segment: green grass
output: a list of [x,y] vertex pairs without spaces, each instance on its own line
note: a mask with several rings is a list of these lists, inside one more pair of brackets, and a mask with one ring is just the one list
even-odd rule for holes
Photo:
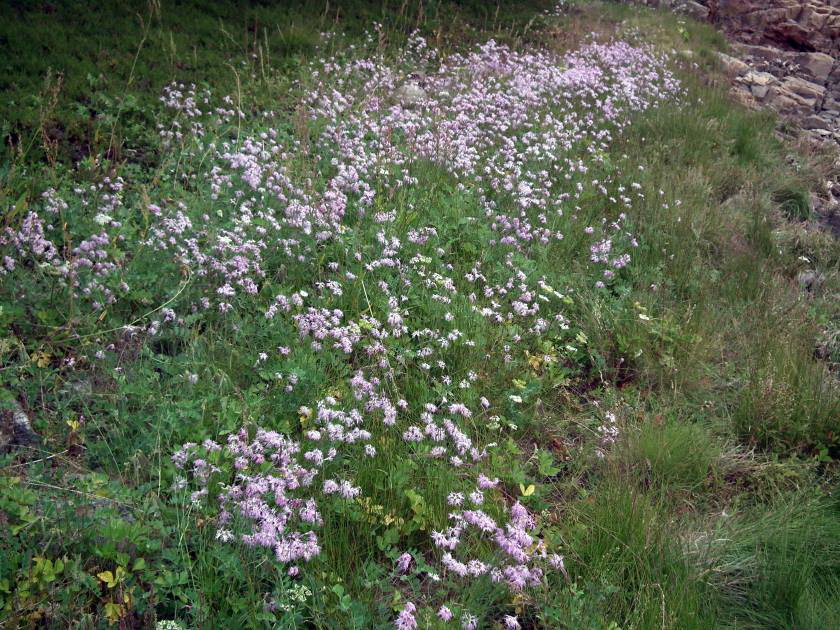
[[669,494],[690,496],[700,494],[705,484],[713,480],[718,464],[723,454],[715,436],[705,427],[691,422],[687,419],[674,419],[664,420],[660,417],[644,424],[626,439],[623,453],[618,457],[628,476],[638,477],[639,482]]
[[729,515],[714,535],[716,540],[710,538],[694,544],[708,546],[700,555],[706,554],[706,578],[714,591],[717,605],[738,627],[751,628],[823,627],[833,625],[839,617],[835,594],[840,567],[837,542],[838,514],[836,501],[794,495],[789,498],[768,506],[755,507]]
[[154,109],[163,86],[174,80],[209,87],[216,93],[237,94],[250,109],[293,107],[287,95],[304,62],[318,53],[320,32],[334,32],[336,47],[359,41],[375,21],[384,25],[382,46],[390,47],[402,44],[413,29],[418,28],[444,50],[477,41],[490,32],[501,41],[509,41],[526,31],[534,7],[543,8],[540,2],[519,1],[507,4],[504,11],[475,0],[456,4],[436,1],[419,4],[394,0],[350,0],[337,3],[311,3],[300,0],[280,3],[240,0],[207,3],[189,0],[175,4],[153,0],[136,0],[105,4],[86,0],[62,0],[52,3],[10,2],[0,7],[0,90],[5,94],[0,109],[0,128],[5,144],[30,157],[74,164],[97,156],[149,166],[156,162]]
[[[593,290],[585,243],[573,235],[517,263],[563,292],[573,328],[505,364],[498,360],[508,335],[458,301],[448,308],[407,287],[412,322],[441,321],[448,310],[477,346],[453,346],[441,354],[459,380],[475,370],[483,394],[503,401],[481,429],[498,444],[485,466],[504,488],[485,507],[492,514],[519,498],[539,519],[539,536],[565,555],[566,575],[556,572],[539,589],[515,596],[484,580],[456,586],[445,577],[435,591],[419,573],[395,577],[393,563],[405,550],[425,564],[429,532],[447,526],[446,493],[467,490],[462,472],[414,453],[380,425],[371,429],[380,457],[353,460],[352,478],[368,491],[364,500],[325,508],[323,553],[300,580],[291,581],[269,555],[216,542],[212,516],[171,488],[176,475],[169,458],[179,446],[262,426],[295,436],[310,426],[300,408],[326,396],[351,399],[349,363],[296,346],[289,357],[255,368],[258,352],[297,340],[297,329],[280,317],[267,326],[261,305],[243,300],[232,321],[182,310],[185,322],[147,340],[118,332],[126,322],[147,321],[164,305],[201,296],[201,281],[143,245],[132,251],[131,284],[142,287],[100,314],[88,314],[36,266],[0,286],[0,391],[5,409],[13,398],[28,412],[41,444],[0,454],[0,623],[15,627],[153,627],[158,620],[178,619],[187,627],[389,628],[406,601],[427,601],[421,627],[438,628],[431,614],[444,601],[479,615],[484,628],[515,612],[526,628],[832,628],[840,616],[840,510],[832,494],[840,451],[839,255],[836,241],[809,225],[810,192],[827,167],[824,157],[778,139],[772,115],[746,111],[730,100],[710,52],[726,45],[710,27],[621,3],[582,2],[557,20],[539,17],[545,3],[355,1],[337,4],[242,2],[215,3],[83,3],[6,4],[0,11],[0,119],[6,148],[0,168],[1,228],[16,227],[48,186],[57,187],[70,202],[66,231],[89,229],[93,218],[71,191],[121,174],[129,183],[127,198],[140,215],[150,202],[184,201],[195,218],[216,212],[205,187],[188,176],[205,173],[207,156],[163,147],[154,124],[164,119],[157,97],[170,80],[192,82],[229,95],[249,114],[276,112],[270,122],[290,143],[313,138],[300,113],[309,62],[323,54],[367,46],[393,57],[415,27],[445,54],[493,37],[514,46],[574,47],[580,29],[694,53],[673,62],[686,91],[683,100],[635,117],[604,157],[602,172],[642,183],[645,200],[627,214],[639,244],[632,264],[611,289]],[[433,225],[457,279],[481,261],[486,274],[500,273],[506,261],[485,243],[495,234],[475,217],[479,198],[435,164],[415,164],[417,182],[378,203],[397,211],[400,230]],[[265,292],[284,293],[328,277],[324,269],[289,270],[282,256],[266,262]],[[334,300],[334,307],[356,314],[383,308],[375,272]],[[440,399],[430,382],[398,376],[388,386],[413,403]],[[257,116],[218,131],[220,141],[233,141],[264,129]],[[380,255],[375,230],[357,230],[353,246],[371,257]],[[805,294],[794,279],[807,266],[823,275],[819,289]],[[605,447],[598,431],[613,413],[618,437]],[[321,265],[346,255],[327,242],[315,254]],[[297,375],[292,393],[272,383],[274,370]],[[303,177],[316,171],[310,155],[289,160]],[[107,342],[115,346],[105,363],[84,360]],[[364,34],[374,20],[383,23],[381,41],[365,43]],[[288,615],[265,609],[270,598],[290,605]],[[580,211],[601,217],[619,210],[592,205]],[[149,224],[138,218],[132,238],[143,239]],[[470,542],[477,557],[490,557],[488,545]],[[70,355],[80,362],[73,372],[60,363]],[[325,51],[318,33],[337,33]]]

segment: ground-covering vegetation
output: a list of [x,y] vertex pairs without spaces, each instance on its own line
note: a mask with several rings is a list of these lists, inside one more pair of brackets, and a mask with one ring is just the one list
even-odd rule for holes
[[[0,620],[9,627],[548,628],[832,628],[840,619],[840,506],[833,491],[840,448],[838,242],[812,224],[810,192],[836,168],[829,151],[798,144],[769,114],[750,112],[730,100],[713,54],[726,43],[708,26],[619,3],[464,2],[246,3],[231,2],[86,6],[81,2],[5,5],[0,28],[4,63],[0,325],[3,448],[0,490]],[[22,440],[21,412],[38,437]]]

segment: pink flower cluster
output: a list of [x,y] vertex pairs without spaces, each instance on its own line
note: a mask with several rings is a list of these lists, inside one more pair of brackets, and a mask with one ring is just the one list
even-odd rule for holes
[[0,251],[4,252],[0,266],[0,276],[10,273],[23,264],[27,268],[36,268],[59,280],[75,299],[84,299],[95,312],[117,301],[118,296],[126,294],[129,288],[123,279],[125,258],[125,252],[128,248],[123,233],[123,192],[126,182],[120,177],[113,178],[106,177],[100,183],[83,188],[78,187],[73,191],[78,197],[78,202],[91,217],[88,221],[88,235],[73,245],[61,227],[68,220],[69,206],[52,187],[42,194],[43,212],[31,211],[24,217],[18,229],[7,227],[0,235]]
[[[318,131],[310,146],[270,129],[239,142],[216,145],[209,181],[219,220],[207,218],[194,225],[188,208],[176,206],[160,212],[148,242],[206,279],[209,298],[225,313],[236,300],[259,299],[269,264],[305,272],[320,253],[318,277],[274,296],[263,309],[267,326],[285,322],[298,331],[297,345],[346,363],[354,406],[327,397],[302,413],[316,424],[303,432],[303,447],[289,437],[261,431],[255,444],[235,440],[228,450],[240,472],[220,496],[225,514],[245,518],[253,528],[243,542],[272,548],[282,561],[306,560],[316,550],[321,502],[334,495],[351,501],[365,490],[333,477],[310,489],[316,471],[356,456],[377,457],[368,423],[378,418],[377,431],[393,432],[416,457],[435,458],[469,476],[494,445],[482,443],[481,423],[494,403],[482,396],[478,410],[479,373],[455,373],[455,352],[479,352],[505,363],[550,332],[561,337],[571,324],[562,311],[566,297],[522,261],[570,241],[579,244],[602,286],[629,264],[635,242],[625,211],[643,196],[641,184],[602,164],[613,137],[627,125],[631,115],[679,95],[678,83],[651,52],[622,43],[592,44],[561,59],[548,53],[516,52],[491,41],[467,55],[440,60],[415,36],[406,58],[426,68],[421,99],[409,104],[399,96],[408,79],[398,67],[378,59],[326,60],[312,73],[317,83],[308,95],[308,124]],[[449,524],[430,535],[444,573],[454,579],[489,579],[517,593],[542,584],[547,570],[563,570],[562,557],[550,553],[537,531],[536,518],[519,502],[508,505],[501,495],[487,498],[499,482],[478,474],[473,490],[448,494]],[[401,211],[385,201],[401,189],[417,185],[417,166],[432,162],[449,173],[463,192],[475,196],[475,211],[465,222],[491,236],[483,244],[502,264],[473,262],[468,274],[457,273],[439,226],[400,223]],[[268,436],[281,465],[273,480],[242,473],[255,463],[251,450]],[[399,399],[400,381],[427,381],[448,393],[434,401]],[[497,325],[503,342],[480,349],[467,333],[471,317]],[[417,628],[415,604],[407,603],[396,619],[397,628]],[[299,179],[294,165],[302,156],[317,166],[317,181]],[[364,295],[364,308],[348,311],[345,295]],[[397,573],[408,572],[413,558],[405,553],[397,561]],[[475,627],[477,620],[465,612],[461,627]],[[517,618],[507,616],[505,627],[518,628]],[[438,616],[449,621],[453,614],[444,606]],[[308,499],[292,493],[307,487]],[[187,112],[189,103],[173,107]]]
[[[287,563],[306,562],[321,553],[315,529],[323,524],[318,504],[313,496],[315,479],[322,472],[324,464],[335,457],[334,450],[325,456],[319,451],[301,452],[300,444],[276,432],[259,429],[251,441],[243,428],[239,433],[229,436],[225,448],[209,439],[200,446],[189,442],[172,456],[173,463],[183,476],[176,481],[176,488],[195,487],[190,496],[196,505],[208,500],[212,481],[218,485],[217,539],[226,542],[237,539],[248,546],[272,549],[278,562]],[[327,479],[321,488],[324,495],[337,494],[348,501],[358,496],[360,490],[345,480],[339,482]]]
[[[174,157],[170,175],[202,191],[189,200],[158,199],[128,210],[119,177],[77,192],[77,200],[90,215],[83,231],[68,241],[60,226],[70,206],[54,189],[43,194],[41,211],[29,213],[0,234],[0,276],[43,267],[97,311],[129,290],[123,277],[135,249],[150,249],[169,272],[190,278],[189,302],[162,306],[145,331],[155,335],[164,324],[184,322],[175,309],[258,316],[260,325],[290,332],[282,348],[256,348],[251,363],[262,374],[277,368],[272,386],[294,391],[298,373],[271,364],[303,351],[349,376],[335,386],[349,396],[313,395],[300,410],[301,432],[289,436],[265,429],[231,435],[225,443],[186,444],[171,457],[180,475],[176,483],[198,505],[217,504],[217,539],[267,549],[294,574],[321,551],[322,510],[334,500],[353,501],[369,490],[345,475],[357,461],[378,456],[378,441],[427,465],[452,467],[467,486],[447,494],[448,520],[431,533],[427,548],[451,580],[487,579],[518,593],[542,584],[547,570],[564,571],[562,557],[549,553],[534,516],[519,502],[509,504],[495,480],[478,473],[495,444],[487,440],[487,416],[499,402],[484,385],[485,371],[499,370],[547,341],[565,340],[571,323],[563,311],[567,299],[533,263],[550,255],[559,268],[581,262],[598,287],[611,282],[630,264],[637,244],[628,214],[644,196],[640,173],[625,173],[605,159],[613,141],[635,115],[680,95],[680,85],[651,51],[620,42],[591,44],[563,57],[546,52],[518,52],[491,40],[468,54],[441,58],[414,34],[402,58],[324,59],[313,66],[296,139],[280,126],[252,125],[230,98],[214,109],[210,94],[178,83],[168,86],[161,98],[170,118],[158,131]],[[419,202],[405,200],[430,166],[450,179],[463,207],[458,226],[436,224]],[[396,617],[397,628],[417,628],[417,605],[408,602]],[[609,447],[619,434],[614,417],[606,416],[598,452]],[[413,557],[405,553],[396,561],[399,575],[410,571]],[[465,611],[461,627],[474,629],[479,621]],[[490,340],[474,333],[476,325],[489,323]],[[143,243],[125,243],[126,223]],[[455,617],[445,605],[437,615],[445,622]],[[464,231],[461,244],[450,238],[455,229]],[[519,628],[517,618],[507,616],[505,627]],[[190,176],[180,171],[197,156]],[[244,133],[228,133],[239,122]]]

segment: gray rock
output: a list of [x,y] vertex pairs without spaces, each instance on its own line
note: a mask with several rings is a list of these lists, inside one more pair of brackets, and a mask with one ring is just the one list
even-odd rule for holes
[[765,86],[776,82],[776,78],[771,74],[767,72],[754,71],[750,71],[742,77],[742,81],[750,85],[756,85]]
[[67,381],[62,387],[60,391],[62,394],[71,395],[77,395],[83,397],[89,397],[93,395],[93,387],[90,380],[84,379],[73,381]]
[[721,63],[726,74],[731,77],[741,76],[749,72],[750,66],[739,59],[723,53],[716,53],[717,56]]
[[768,99],[770,106],[781,114],[792,115],[800,115],[812,112],[814,108],[805,104],[793,94],[783,89],[774,88],[770,93]]
[[756,98],[760,100],[765,98],[770,90],[770,86],[777,82],[776,78],[772,74],[765,72],[754,71],[750,70],[741,79],[742,82],[748,85],[752,95]]
[[751,91],[745,87],[737,85],[735,85],[729,90],[734,99],[741,103],[745,107],[752,109],[756,108],[757,104],[751,93]]
[[799,115],[812,113],[819,108],[825,94],[825,89],[821,86],[798,77],[788,76],[780,84],[772,86],[766,98],[773,108],[782,113]]
[[767,28],[765,32],[773,39],[779,43],[801,49],[811,47],[811,31],[806,27],[790,19],[779,22]]
[[707,20],[709,16],[709,8],[693,0],[683,0],[676,5],[675,9],[680,12],[702,21]]
[[802,119],[801,124],[802,128],[809,130],[824,129],[829,129],[834,126],[833,121],[826,117],[815,115],[811,115]]
[[739,47],[745,56],[746,55],[766,61],[774,61],[784,59],[789,53],[770,46],[750,45],[744,44]]
[[753,84],[750,87],[751,94],[757,99],[762,100],[767,96],[770,86],[766,85]]
[[824,281],[823,275],[811,270],[805,270],[796,275],[796,281],[801,288],[811,291],[820,287]]
[[28,416],[17,401],[12,398],[5,402],[7,409],[0,409],[0,452],[8,452],[18,447],[34,446],[40,443],[40,438],[33,430]]
[[814,79],[820,83],[825,83],[831,73],[835,63],[835,59],[831,56],[827,54],[818,52],[811,52],[809,53],[800,53],[796,55],[794,59],[799,66],[807,71]]
[[405,108],[413,108],[418,106],[428,98],[426,91],[416,83],[412,82],[407,82],[396,89],[393,95],[396,101]]
[[817,84],[798,77],[787,77],[782,83],[784,89],[802,99],[804,103],[812,107],[816,107],[823,99],[825,95],[825,88]]

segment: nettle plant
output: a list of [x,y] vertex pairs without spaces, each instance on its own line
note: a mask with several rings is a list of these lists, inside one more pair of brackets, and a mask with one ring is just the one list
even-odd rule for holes
[[[572,364],[576,334],[568,309],[573,301],[559,285],[568,270],[584,271],[592,290],[608,292],[632,263],[636,242],[627,214],[644,197],[642,184],[606,158],[612,142],[634,115],[679,96],[681,87],[652,51],[621,43],[593,43],[563,57],[547,52],[519,52],[491,41],[470,53],[441,59],[416,35],[399,59],[332,57],[314,64],[293,129],[272,114],[249,119],[230,98],[215,106],[212,95],[188,86],[171,85],[162,99],[171,117],[158,128],[169,153],[162,177],[192,192],[187,198],[153,198],[144,188],[127,209],[124,182],[119,177],[77,192],[87,211],[69,235],[63,226],[68,204],[57,191],[47,191],[42,207],[2,234],[3,275],[41,273],[40,282],[57,282],[96,317],[131,294],[154,300],[168,287],[152,314],[131,322],[134,331],[152,340],[167,326],[265,330],[255,340],[285,339],[256,351],[251,369],[274,391],[289,393],[298,385],[292,359],[306,355],[320,368],[329,391],[305,393],[311,400],[278,427],[247,425],[224,438],[186,444],[171,457],[177,472],[173,495],[186,492],[195,509],[212,518],[219,543],[261,548],[294,579],[323,554],[341,505],[378,506],[385,513],[428,510],[412,533],[415,555],[398,554],[395,572],[405,575],[422,557],[426,587],[397,611],[397,628],[416,628],[418,615],[436,612],[442,622],[458,617],[464,628],[476,627],[478,619],[450,597],[454,586],[485,580],[516,595],[544,585],[547,574],[564,570],[562,556],[542,540],[538,517],[510,495],[488,467],[500,412],[528,402],[527,397],[508,394],[519,363],[549,373],[551,364]],[[407,460],[448,482],[396,498],[382,489],[382,477],[393,463]],[[446,191],[444,206],[429,193],[434,185]],[[511,615],[503,623],[518,627]]]

